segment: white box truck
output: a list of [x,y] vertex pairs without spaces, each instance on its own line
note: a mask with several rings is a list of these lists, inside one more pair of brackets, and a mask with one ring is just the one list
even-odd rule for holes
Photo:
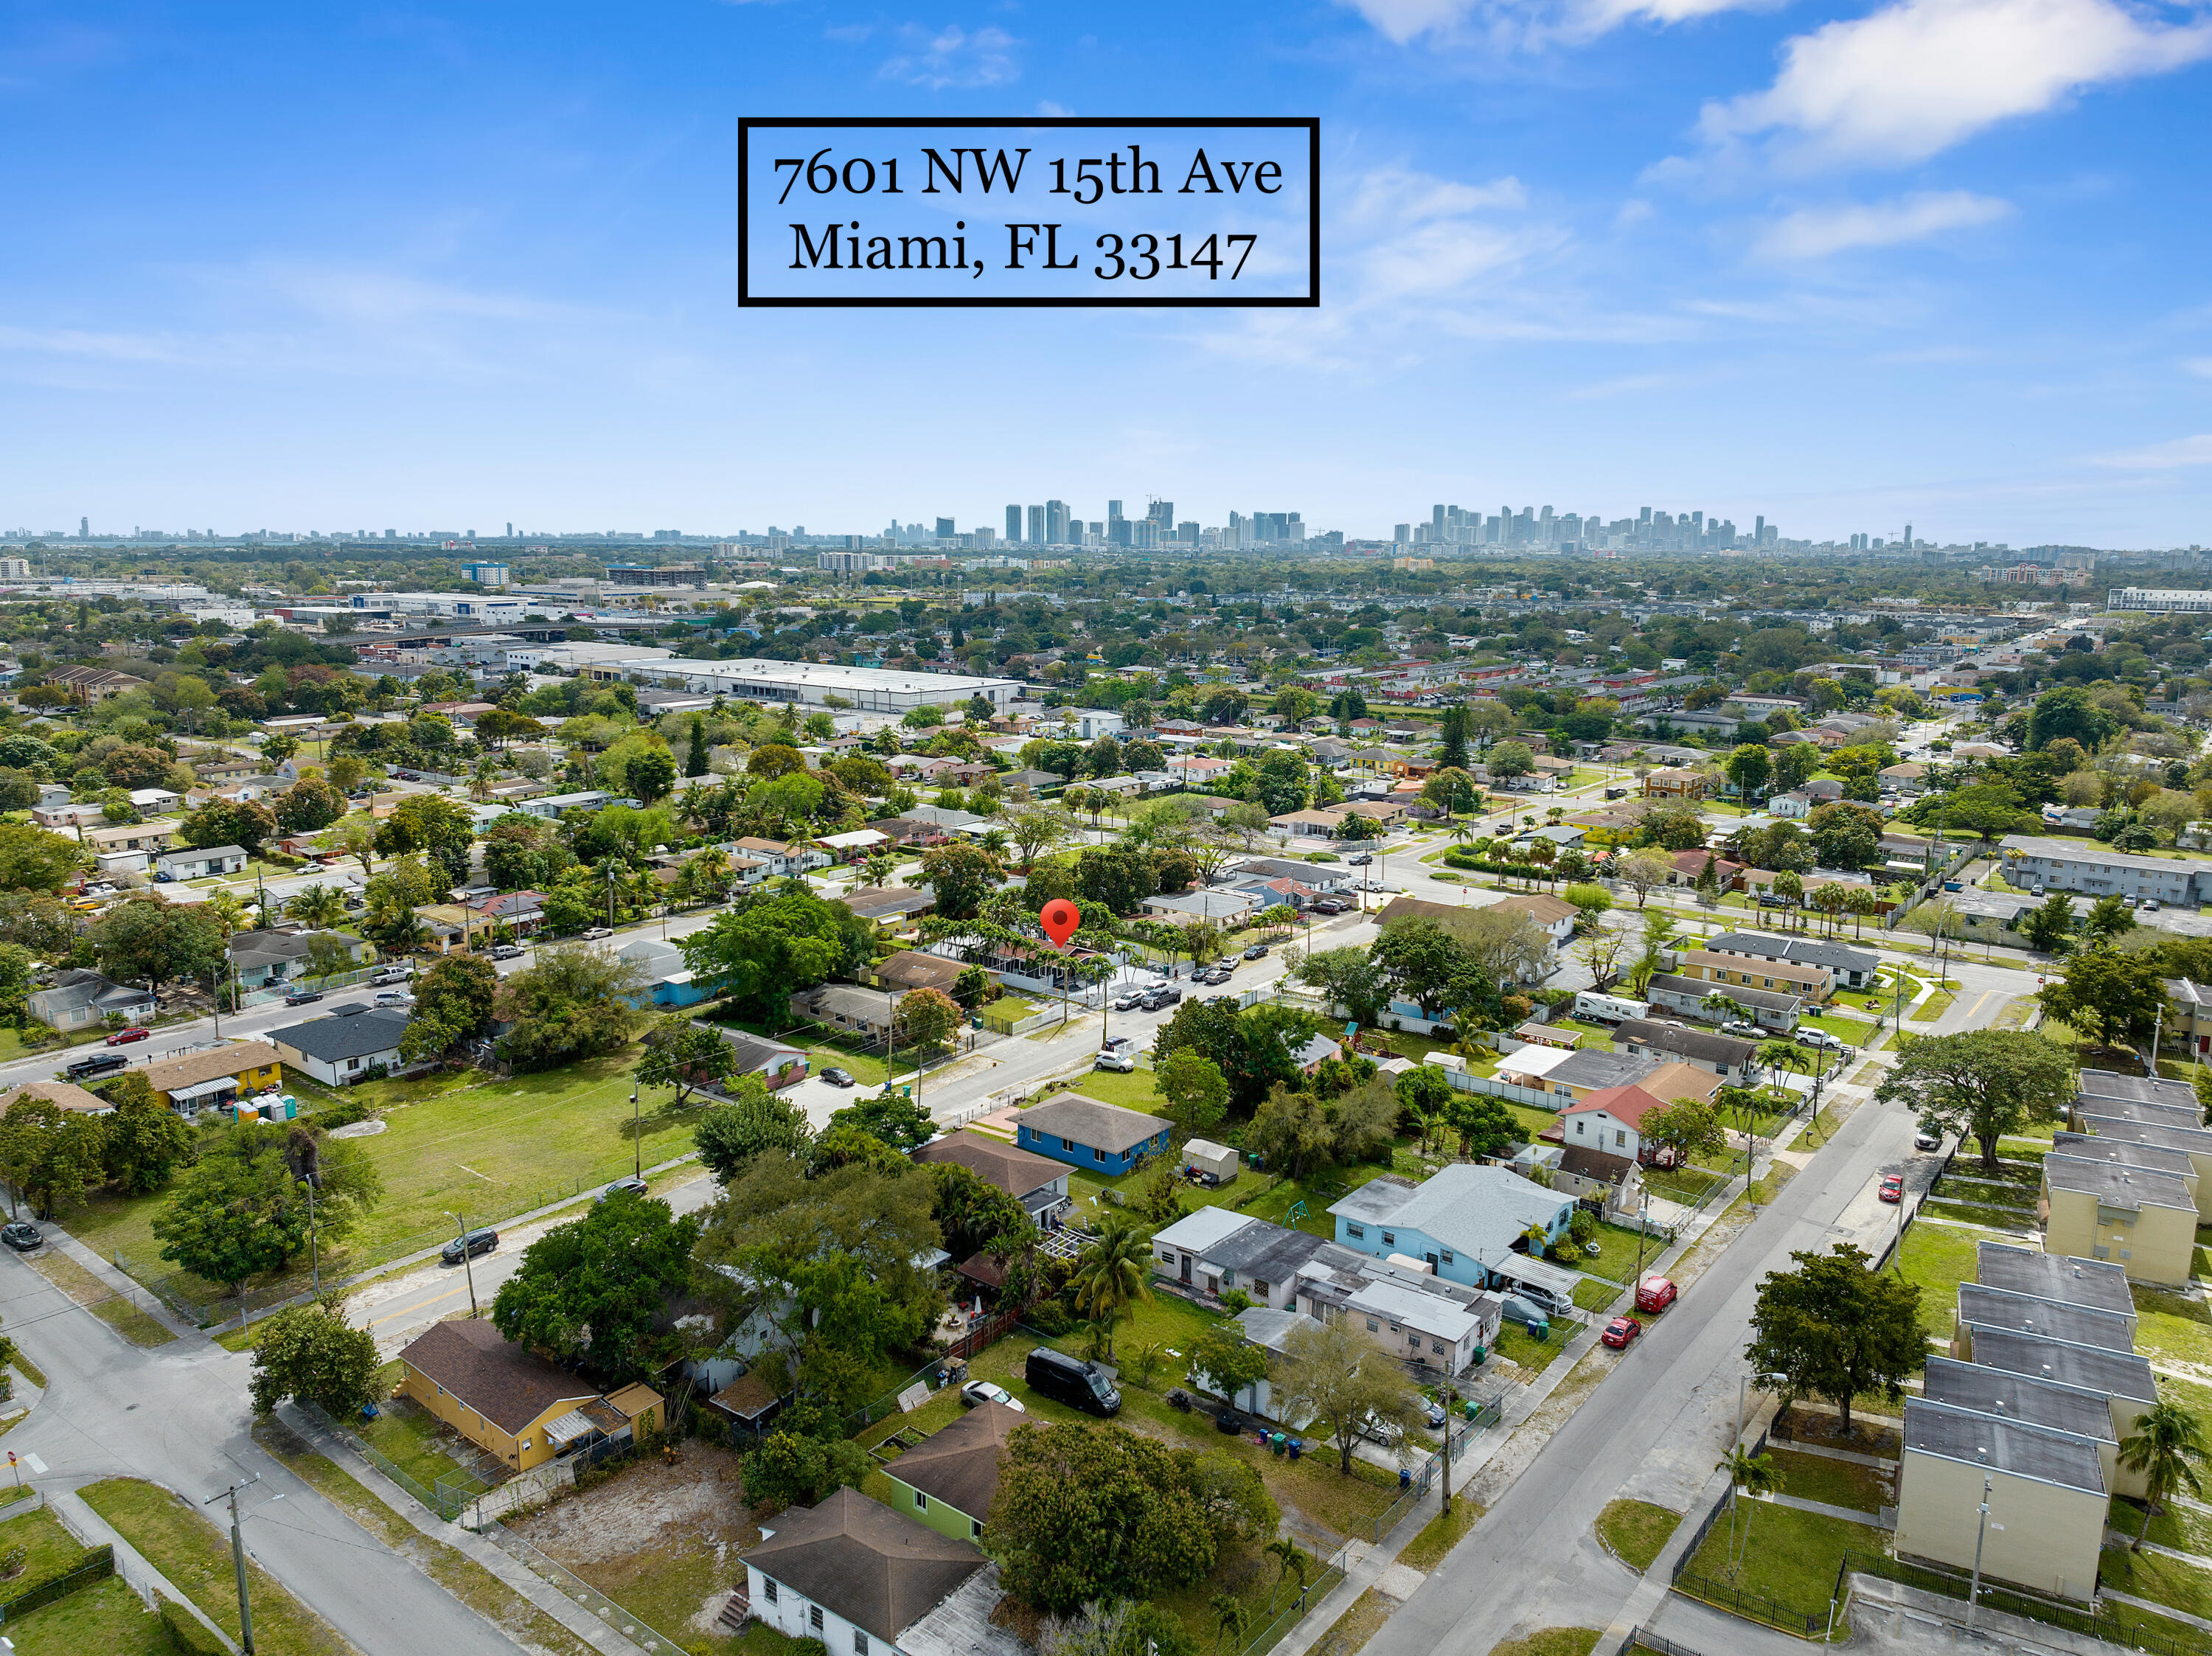
[[1579,1018],[1615,1024],[1626,1020],[1647,1018],[1650,1014],[1650,1003],[1628,998],[1601,993],[1593,991],[1577,992],[1574,1004],[1574,1015]]

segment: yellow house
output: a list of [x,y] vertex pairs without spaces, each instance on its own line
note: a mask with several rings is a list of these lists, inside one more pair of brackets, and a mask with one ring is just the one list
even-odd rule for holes
[[1831,997],[1833,974],[1825,967],[1792,962],[1773,961],[1696,949],[1680,950],[1675,974],[1712,983],[1796,996],[1810,1003],[1823,1002]]
[[279,1055],[274,1046],[264,1041],[248,1040],[153,1061],[144,1071],[145,1077],[165,1106],[184,1114],[281,1086],[282,1074]]
[[2109,1499],[2097,1444],[2088,1438],[1915,1398],[1906,1400],[1894,1545],[1899,1557],[1919,1557],[1964,1572],[1978,1565],[1983,1575],[2060,1597],[2085,1601],[2094,1596]]
[[513,1470],[522,1471],[606,1438],[630,1437],[658,1429],[663,1400],[648,1387],[635,1384],[604,1396],[574,1376],[503,1338],[490,1322],[468,1319],[436,1324],[400,1353],[404,1372],[400,1391]]
[[2044,1222],[2045,1253],[2118,1262],[2131,1281],[2180,1285],[2190,1280],[2198,1214],[2196,1200],[2181,1178],[2115,1161],[2052,1155],[2045,1159],[2039,1209]]

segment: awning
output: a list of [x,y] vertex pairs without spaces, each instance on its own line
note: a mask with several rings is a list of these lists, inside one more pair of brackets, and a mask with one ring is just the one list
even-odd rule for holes
[[1515,1253],[1495,1266],[1498,1273],[1508,1279],[1545,1289],[1564,1301],[1570,1301],[1581,1277],[1577,1271]]
[[235,1077],[221,1077],[210,1080],[167,1089],[167,1095],[173,1102],[195,1102],[208,1099],[234,1095],[239,1090],[239,1082]]
[[577,1410],[569,1412],[548,1423],[545,1429],[549,1441],[558,1449],[575,1442],[601,1429],[580,1410]]

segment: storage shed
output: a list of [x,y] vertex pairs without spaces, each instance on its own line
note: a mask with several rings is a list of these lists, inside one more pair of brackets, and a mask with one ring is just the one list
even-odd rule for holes
[[1239,1167],[1237,1152],[1231,1148],[1206,1140],[1194,1138],[1186,1143],[1182,1157],[1186,1168],[1198,1174],[1212,1175],[1218,1183],[1225,1184],[1237,1179]]

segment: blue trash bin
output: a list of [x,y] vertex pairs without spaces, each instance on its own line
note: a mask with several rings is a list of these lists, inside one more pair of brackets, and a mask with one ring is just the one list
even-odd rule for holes
[[1402,1466],[1399,1468],[1399,1486],[1401,1491],[1410,1489],[1412,1483],[1412,1477],[1409,1470]]

